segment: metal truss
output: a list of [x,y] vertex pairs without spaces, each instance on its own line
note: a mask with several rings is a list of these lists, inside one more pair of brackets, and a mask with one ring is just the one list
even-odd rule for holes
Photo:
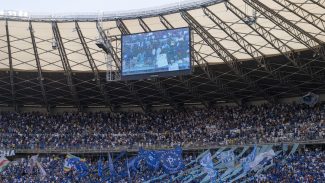
[[111,109],[111,111],[113,110],[111,101],[110,100],[105,89],[103,83],[102,85],[101,80],[98,69],[95,63],[86,41],[83,35],[79,25],[77,21],[75,23],[75,27],[79,37],[81,43],[88,60],[91,67],[91,69],[94,75],[94,79],[98,88],[99,88],[100,92],[104,98],[105,104],[107,106]]
[[145,23],[141,17],[139,17],[138,20],[140,25],[145,32],[151,32],[151,30],[149,26]]
[[126,35],[130,33],[130,32],[127,27],[121,19],[116,19],[116,24],[119,30],[121,31],[122,35]]
[[[274,0],[274,2],[275,2],[292,13],[296,15],[307,22],[312,25],[318,29],[322,32],[325,32],[325,21],[308,11],[300,6],[297,5],[289,0]],[[318,25],[319,23],[320,25],[320,26]]]
[[14,73],[13,68],[12,55],[10,41],[10,36],[9,31],[8,20],[6,20],[6,25],[5,23],[6,28],[6,32],[7,44],[8,52],[9,68],[10,81],[12,100],[11,98],[13,106],[17,107],[16,106],[16,95],[14,79]]
[[[192,52],[191,53],[191,57],[198,66],[199,66],[209,79],[211,81],[217,85],[217,88],[225,88],[225,86],[221,84],[220,85],[221,81],[220,81],[212,74],[208,68],[208,62],[202,57],[200,55],[195,49],[193,45],[191,43],[191,48]],[[183,82],[187,88],[195,98],[199,99],[204,106],[206,107],[210,106],[208,104],[199,93],[196,88],[193,87],[191,82],[190,79],[185,79],[185,76],[181,76],[180,78]],[[172,29],[174,28],[166,18],[162,15],[159,16],[160,21],[164,26],[167,29]],[[231,95],[230,99],[235,101],[235,103],[239,104],[239,102],[237,102],[241,100],[236,99],[236,98],[233,93],[229,92],[229,90],[223,93],[227,95],[225,96]],[[199,61],[202,60],[205,62],[203,64]],[[201,58],[196,58],[199,57]]]
[[119,71],[114,73],[118,75],[119,76],[115,76],[115,78],[122,78],[120,77],[121,71],[121,62],[118,55],[114,49],[112,44],[111,43],[111,42],[102,28],[99,22],[96,22],[96,26],[99,34],[99,36],[101,40],[104,45],[104,46],[103,50],[109,55],[111,56],[115,64],[116,68]]
[[283,75],[279,70],[279,68],[275,69],[272,68],[266,60],[264,54],[253,45],[250,43],[243,37],[230,26],[210,10],[206,7],[203,7],[203,11],[207,17],[208,17],[222,30],[234,41],[249,55],[257,62],[259,67],[261,67],[275,79],[279,81],[281,85],[288,86],[295,88],[300,94],[304,93],[298,87],[293,84],[285,77],[283,77]]
[[195,30],[197,34],[199,34],[202,39],[211,47],[224,62],[238,77],[245,81],[248,85],[249,86],[257,92],[257,94],[262,94],[265,99],[270,102],[273,103],[277,100],[267,92],[269,91],[263,91],[242,69],[239,65],[239,62],[236,57],[235,57],[224,47],[205,29],[187,12],[185,11],[181,11],[181,15],[183,18],[193,30]]
[[45,106],[48,107],[48,102],[46,93],[44,83],[44,78],[42,72],[41,63],[40,65],[40,60],[35,39],[34,32],[31,21],[29,21],[29,28],[32,42],[34,54],[37,67],[38,73],[38,78],[41,89],[43,100]]
[[[262,38],[275,49],[279,52],[298,69],[302,72],[307,74],[313,78],[312,73],[308,67],[306,66],[302,67],[300,63],[298,61],[298,54],[289,46],[282,41],[284,40],[279,39],[264,27],[262,26],[257,22],[253,23],[255,24],[247,24],[250,28]],[[242,21],[245,22],[245,20],[248,16],[245,13],[228,1],[227,4],[227,9],[230,11]]]
[[[96,26],[99,33],[100,37],[103,42],[104,46],[107,50],[107,52],[106,53],[110,55],[112,58],[115,64],[119,74],[121,73],[121,63],[120,59],[117,54],[115,50],[114,50],[110,40],[108,38],[104,31],[100,25],[99,22],[96,22]],[[141,98],[139,96],[137,92],[134,87],[134,83],[131,81],[125,81],[125,85],[126,84],[128,88],[130,93],[134,96],[137,101],[142,109],[142,110],[146,112],[146,111],[150,110],[148,105],[145,105]]]
[[318,54],[325,60],[325,52],[324,47],[322,41],[318,40],[315,36],[313,36],[307,32],[279,14],[259,1],[257,0],[244,0],[244,2],[266,17],[276,25],[280,27],[285,30],[289,34],[315,53]]
[[308,0],[314,3],[315,4],[316,4],[324,9],[325,9],[325,5],[324,7],[325,1],[323,0]]
[[60,32],[58,27],[57,22],[53,21],[52,24],[52,29],[57,46],[62,63],[65,73],[68,85],[74,102],[77,107],[79,108],[81,107],[80,102],[76,88],[74,84],[73,83],[72,72],[69,61],[67,55],[65,51],[64,44],[61,37]]

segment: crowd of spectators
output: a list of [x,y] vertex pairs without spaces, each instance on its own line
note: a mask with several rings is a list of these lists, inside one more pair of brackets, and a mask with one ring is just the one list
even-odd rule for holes
[[277,157],[274,161],[274,165],[268,171],[264,172],[255,179],[259,181],[280,182],[324,182],[325,178],[325,153],[320,149],[311,150],[305,149],[305,151],[303,152],[290,155],[288,158],[284,159],[283,156]]
[[112,148],[121,146],[129,148],[146,147],[155,145],[164,146],[171,146],[180,145],[184,147],[202,145],[221,145],[263,143],[274,142],[284,142],[325,139],[325,108],[322,104],[315,107],[311,107],[304,105],[290,104],[279,104],[275,105],[224,107],[219,107],[208,109],[187,109],[181,112],[177,111],[169,110],[146,113],[108,113],[104,112],[88,113],[79,113],[45,114],[37,112],[26,113],[6,112],[0,112],[0,149],[12,148],[21,149],[50,148],[60,149],[77,148],[91,148],[95,149]]

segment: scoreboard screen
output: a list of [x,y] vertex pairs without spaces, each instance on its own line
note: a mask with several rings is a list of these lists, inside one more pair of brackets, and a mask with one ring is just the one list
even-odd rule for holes
[[138,79],[152,77],[160,77],[173,76],[183,74],[188,74],[191,72],[190,45],[190,28],[179,28],[175,29],[143,33],[127,35],[122,35],[122,79]]

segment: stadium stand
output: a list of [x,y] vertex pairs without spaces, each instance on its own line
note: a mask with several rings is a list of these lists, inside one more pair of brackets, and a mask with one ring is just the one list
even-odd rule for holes
[[188,147],[197,146],[198,144],[215,146],[228,145],[240,145],[258,143],[271,143],[316,140],[323,139],[325,135],[325,107],[322,105],[312,108],[305,105],[280,105],[273,105],[230,107],[223,107],[206,110],[207,109],[191,109],[181,112],[176,112],[172,110],[155,112],[145,114],[141,113],[117,113],[113,114],[100,112],[98,113],[67,113],[54,115],[37,113],[23,113],[7,112],[1,113],[1,142],[0,147],[5,148],[28,149],[40,148],[61,149],[75,149],[84,148],[95,149],[112,148],[121,146],[129,148],[150,147],[172,147],[176,145],[180,145]]
[[[190,0],[158,8],[114,13],[38,15],[12,11],[0,11],[0,183],[76,183],[125,183],[180,182],[184,183],[251,182],[325,182],[325,89],[324,85],[325,67],[325,0],[302,0],[298,1],[282,0],[265,1],[253,0]],[[129,77],[123,78],[123,66],[128,68]],[[123,36],[130,38],[122,51]],[[170,74],[160,75],[158,67],[163,71],[174,71]],[[181,67],[186,68],[186,72],[181,72]],[[144,75],[137,78],[135,73]]]

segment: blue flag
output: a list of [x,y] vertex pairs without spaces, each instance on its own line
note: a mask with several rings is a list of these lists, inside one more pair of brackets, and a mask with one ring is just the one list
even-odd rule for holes
[[108,164],[109,168],[110,174],[112,178],[116,176],[116,172],[114,168],[113,162],[111,156],[110,152],[109,155],[109,163],[108,161],[109,165]]
[[207,173],[210,178],[210,179],[212,182],[216,182],[216,178],[218,175],[218,171],[216,170],[214,170],[214,166],[212,160],[211,154],[209,151],[205,156],[204,155],[200,161],[200,164],[204,169],[206,173]]
[[182,157],[182,149],[179,147],[175,148],[177,149],[171,150],[167,150],[162,152],[160,156],[160,160],[165,173],[170,174],[176,173],[185,167],[184,166],[184,165]]
[[221,153],[217,155],[217,157],[221,163],[223,163],[226,167],[231,168],[229,167],[234,167],[234,162],[235,158],[234,151],[232,150],[228,150],[230,151],[221,152]]
[[103,163],[101,158],[98,162],[98,176],[101,177],[103,176]]
[[138,171],[140,167],[140,162],[142,159],[142,157],[140,156],[136,156],[134,157],[130,160],[129,160],[128,164],[128,168],[133,171]]
[[79,175],[77,176],[81,177],[85,177],[88,176],[89,172],[88,165],[87,166],[86,162],[82,162],[80,161],[76,164],[75,168],[76,166],[76,170]]
[[256,156],[256,152],[257,148],[255,144],[254,147],[254,148],[252,152],[246,157],[242,159],[241,160],[242,165],[244,172],[248,172],[250,170],[249,163],[253,161],[254,161],[254,160]]
[[151,169],[156,170],[160,167],[159,154],[158,152],[150,150],[145,150],[141,148],[139,152],[141,157],[143,157],[143,158],[145,161],[148,167],[153,168]]

